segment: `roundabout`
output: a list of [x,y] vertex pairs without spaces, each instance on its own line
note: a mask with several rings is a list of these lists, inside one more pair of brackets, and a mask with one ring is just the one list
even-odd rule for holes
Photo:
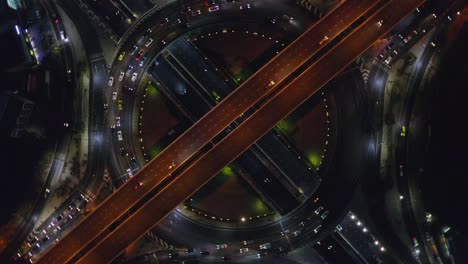
[[[125,182],[147,162],[156,156],[186,129],[274,56],[280,52],[296,36],[283,28],[291,26],[289,21],[266,19],[252,11],[250,17],[245,17],[243,13],[208,17],[204,22],[194,21],[189,24],[182,20],[168,16],[166,22],[140,28],[134,37],[130,37],[118,54],[125,54],[122,60],[116,57],[110,75],[115,78],[123,71],[125,75],[121,84],[117,83],[112,88],[118,95],[108,117],[113,131],[113,145],[111,153],[116,188]],[[175,210],[158,225],[156,233],[168,237],[177,237],[174,242],[187,248],[196,248],[210,251],[218,245],[224,243],[241,245],[245,240],[260,245],[266,243],[274,244],[270,251],[280,254],[310,244],[326,220],[331,230],[330,209],[324,207],[318,195],[320,182],[324,181],[330,185],[338,181],[338,174],[328,179],[329,166],[336,165],[334,154],[339,134],[337,130],[339,119],[335,91],[329,92],[337,84],[330,84],[318,95],[311,98],[270,132],[273,148],[262,146],[261,142],[254,145],[260,149],[226,167],[211,181]],[[285,173],[275,171],[279,166],[274,163],[284,159],[304,169],[292,178]],[[263,168],[251,169],[254,163],[264,164]],[[138,67],[142,58],[146,58],[143,66]],[[354,74],[347,74],[353,79],[361,77]],[[170,25],[172,30],[164,29],[163,24]],[[130,78],[136,73],[136,82]],[[118,119],[120,126],[113,126]],[[249,45],[257,48],[249,50]],[[295,23],[301,23],[298,17]],[[312,181],[306,177],[318,179]]]

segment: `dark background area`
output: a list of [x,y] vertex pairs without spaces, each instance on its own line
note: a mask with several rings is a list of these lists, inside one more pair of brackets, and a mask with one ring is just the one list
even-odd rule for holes
[[456,237],[460,247],[456,255],[465,254],[463,263],[468,263],[468,219],[468,205],[466,196],[468,189],[467,153],[468,149],[468,123],[467,112],[468,84],[467,80],[468,74],[468,27],[465,26],[451,46],[447,48],[441,62],[438,74],[433,82],[434,94],[431,109],[426,109],[432,113],[432,132],[428,162],[428,177],[423,183],[423,194],[428,207],[439,217],[441,223],[455,227]]

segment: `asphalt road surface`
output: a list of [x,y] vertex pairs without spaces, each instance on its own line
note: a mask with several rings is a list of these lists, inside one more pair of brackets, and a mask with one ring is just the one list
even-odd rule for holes
[[[79,260],[77,263],[107,263],[111,261],[130,244],[139,238],[172,210],[206,183],[218,172],[244,151],[282,119],[334,77],[357,57],[417,7],[424,1],[420,0],[407,1],[399,0],[394,0],[387,5],[364,23],[343,40],[330,51],[273,97],[256,112],[222,140],[167,185],[153,198],[126,220]],[[316,43],[302,40],[303,45],[309,47]],[[166,160],[166,165],[171,166],[171,160]],[[150,167],[142,172],[152,171]]]
[[[364,1],[354,0],[349,0],[330,13],[309,29],[300,37],[274,58],[201,119],[169,146],[158,156],[149,163],[131,180],[108,198],[94,211],[42,257],[37,263],[65,263],[70,260],[117,219],[121,217],[146,194],[168,177],[179,166],[193,156],[214,137],[222,131],[239,116],[267,94],[272,91],[293,72],[321,49],[319,42],[326,36],[331,40],[339,34],[362,15],[379,2],[368,0]],[[145,182],[137,191],[133,188],[140,182]],[[268,85],[273,80],[276,84]]]

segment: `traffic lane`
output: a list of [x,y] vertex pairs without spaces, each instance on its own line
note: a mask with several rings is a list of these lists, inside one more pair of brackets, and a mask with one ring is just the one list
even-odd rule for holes
[[207,104],[196,92],[169,64],[166,60],[161,58],[158,66],[154,66],[151,71],[151,75],[166,87],[171,94],[181,103],[179,104],[186,106],[190,111],[192,113],[190,117],[191,121],[196,121],[210,110],[210,108]]
[[[345,26],[350,24],[374,5],[371,0],[364,1],[350,0],[341,5],[338,9],[323,18],[321,23],[313,26],[300,38],[310,41],[307,46],[303,47],[304,41],[296,40],[242,85],[232,93],[221,103],[216,106],[203,118],[197,122],[159,155],[144,167],[149,169],[135,175],[133,181],[121,187],[109,197],[93,212],[67,235],[39,260],[47,263],[51,261],[66,262],[71,254],[75,254],[112,223],[116,219],[120,217],[144,195],[165,178],[161,178],[176,169],[172,164],[179,164],[189,158],[244,111],[265,95],[265,90],[269,91],[271,87],[265,87],[270,81],[270,76],[274,75],[267,69],[272,67],[276,78],[281,76],[283,80],[291,71],[291,63],[298,66],[315,54],[320,48],[319,42],[325,32],[331,39],[339,34]],[[138,193],[133,192],[133,185],[141,181],[146,181]],[[55,257],[47,253],[54,251]],[[156,172],[159,177],[152,177]],[[294,61],[287,64],[288,60]],[[333,20],[339,22],[334,24]],[[330,24],[335,26],[330,28]],[[340,29],[338,25],[343,25]]]
[[[151,200],[105,238],[92,250],[87,253],[78,263],[106,263],[112,260],[130,244],[142,235],[180,203],[196,191],[208,181],[227,164],[229,163],[278,122],[334,77],[338,74],[336,69],[341,70],[351,63],[357,56],[371,46],[373,42],[388,31],[411,11],[424,1],[420,0],[406,1],[407,2],[395,0],[369,19],[320,59],[311,67],[270,100],[260,109],[198,160],[165,187]],[[385,23],[381,27],[376,23],[384,19]],[[316,84],[309,90],[304,88],[312,83]],[[193,175],[200,175],[194,178]]]

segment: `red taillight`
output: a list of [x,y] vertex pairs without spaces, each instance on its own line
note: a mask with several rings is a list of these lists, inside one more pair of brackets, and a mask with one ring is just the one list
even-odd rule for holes
[[205,6],[208,6],[209,4],[209,2],[207,1],[205,1]]
[[59,21],[59,19],[57,17],[54,22],[57,24]]

